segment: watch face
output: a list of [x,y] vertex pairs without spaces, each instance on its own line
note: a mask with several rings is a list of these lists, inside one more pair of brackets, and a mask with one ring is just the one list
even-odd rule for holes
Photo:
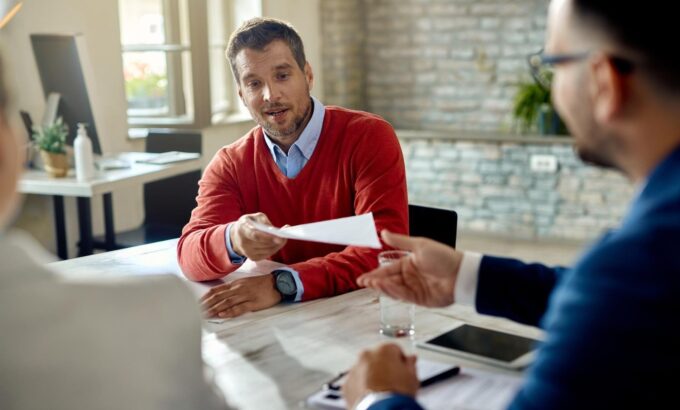
[[287,295],[294,295],[297,291],[297,287],[295,283],[294,279],[291,273],[287,271],[284,271],[277,274],[276,279],[276,287],[282,294]]

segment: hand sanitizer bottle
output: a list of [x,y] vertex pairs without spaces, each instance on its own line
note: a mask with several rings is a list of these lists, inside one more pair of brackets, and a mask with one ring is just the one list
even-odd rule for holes
[[95,174],[92,143],[88,136],[85,128],[86,124],[82,123],[78,123],[78,128],[77,135],[74,141],[74,150],[76,174],[77,180],[81,181],[85,181],[93,178]]

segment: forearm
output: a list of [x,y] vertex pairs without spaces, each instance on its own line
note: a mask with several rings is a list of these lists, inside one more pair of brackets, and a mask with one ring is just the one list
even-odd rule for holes
[[475,306],[479,313],[505,317],[515,321],[531,325],[537,326],[546,311],[549,297],[555,286],[561,274],[565,269],[560,267],[554,268],[539,264],[526,264],[518,260],[488,256],[483,256],[479,271]]
[[325,256],[311,259],[307,261],[293,264],[289,266],[298,272],[304,287],[303,301],[332,296],[349,292],[357,289],[356,279],[362,274],[377,267],[377,255],[380,250],[353,247],[349,247],[341,252],[332,253]]
[[218,279],[223,277],[237,269],[241,265],[233,264],[230,260],[225,242],[225,235],[226,225],[217,225],[209,227],[185,230],[179,240],[177,250],[178,262],[183,272],[187,278],[196,281],[205,281]]

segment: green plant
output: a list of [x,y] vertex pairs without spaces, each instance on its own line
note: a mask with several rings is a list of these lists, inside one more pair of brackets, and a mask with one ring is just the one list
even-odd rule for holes
[[521,133],[528,133],[536,130],[540,112],[548,107],[552,111],[550,91],[533,81],[519,84],[519,88],[514,100],[513,115],[517,121],[517,125]]
[[58,117],[53,124],[44,127],[36,126],[33,129],[33,137],[35,142],[40,149],[47,152],[58,154],[66,154],[65,145],[68,132],[68,128],[66,124],[64,124],[62,118]]

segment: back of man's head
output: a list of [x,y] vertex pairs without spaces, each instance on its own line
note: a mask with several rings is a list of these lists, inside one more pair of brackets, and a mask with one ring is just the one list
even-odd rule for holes
[[578,22],[585,24],[588,28],[600,32],[623,51],[630,53],[619,57],[630,59],[633,70],[643,70],[657,86],[673,95],[680,96],[680,62],[677,51],[677,33],[676,28],[678,21],[672,2],[654,0],[642,3],[630,1],[608,0],[573,0],[574,14]]
[[299,35],[291,25],[281,20],[270,18],[254,18],[244,22],[230,37],[226,54],[237,82],[239,82],[239,75],[238,70],[235,64],[236,57],[240,51],[247,48],[261,51],[274,40],[283,40],[289,47],[300,69],[304,70],[306,60],[303,43]]

